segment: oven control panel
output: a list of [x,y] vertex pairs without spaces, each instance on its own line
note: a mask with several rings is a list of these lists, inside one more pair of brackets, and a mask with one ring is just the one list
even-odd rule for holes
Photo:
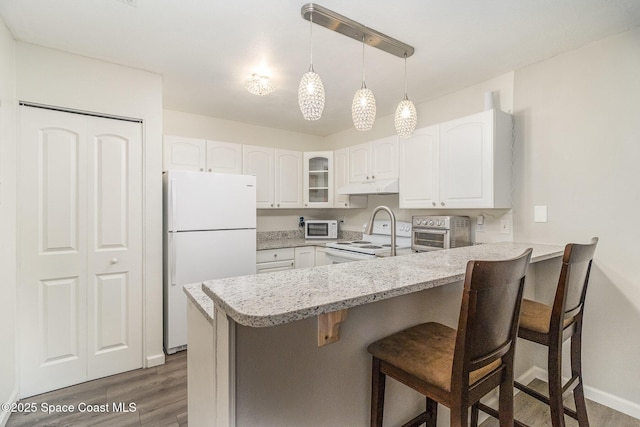
[[414,216],[412,219],[412,223],[413,227],[425,227],[436,228],[449,229],[451,226],[451,216]]

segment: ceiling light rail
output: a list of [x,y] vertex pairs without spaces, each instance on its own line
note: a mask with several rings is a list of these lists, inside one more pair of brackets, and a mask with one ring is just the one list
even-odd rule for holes
[[312,22],[344,35],[362,43],[364,34],[364,43],[371,46],[382,50],[398,57],[403,58],[412,56],[415,49],[411,46],[352,20],[331,10],[313,3],[307,3],[301,7],[301,14],[304,20],[310,20],[313,14]]

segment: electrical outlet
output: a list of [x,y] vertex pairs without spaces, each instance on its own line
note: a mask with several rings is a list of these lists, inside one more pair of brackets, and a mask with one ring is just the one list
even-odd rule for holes
[[511,223],[510,218],[501,218],[500,221],[500,233],[503,234],[511,234]]

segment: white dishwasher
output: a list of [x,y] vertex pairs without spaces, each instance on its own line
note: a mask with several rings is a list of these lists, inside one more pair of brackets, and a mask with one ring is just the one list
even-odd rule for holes
[[295,252],[294,248],[283,248],[281,249],[258,250],[256,254],[256,273],[259,274],[295,269]]

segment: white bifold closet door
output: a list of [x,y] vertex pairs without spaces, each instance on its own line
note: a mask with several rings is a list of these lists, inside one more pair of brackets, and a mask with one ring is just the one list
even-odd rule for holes
[[141,123],[21,106],[20,111],[19,156],[19,267],[18,288],[20,376],[20,396],[25,397],[141,367],[142,361],[142,129]]

